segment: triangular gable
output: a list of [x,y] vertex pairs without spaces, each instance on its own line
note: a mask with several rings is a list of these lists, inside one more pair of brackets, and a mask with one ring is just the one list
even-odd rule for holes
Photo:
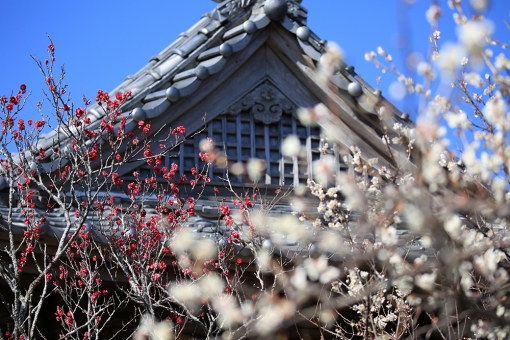
[[[218,152],[218,156],[227,158],[216,162],[210,169],[208,174],[213,182],[221,182],[220,178],[226,179],[227,173],[225,167],[227,160],[229,165],[246,163],[253,158],[261,159],[266,162],[267,170],[259,183],[278,186],[287,185],[305,184],[307,179],[311,176],[309,164],[320,157],[321,135],[319,127],[308,127],[302,125],[296,115],[297,105],[284,94],[280,90],[270,78],[266,76],[253,86],[240,98],[232,102],[215,115],[208,115],[206,122],[200,122],[202,128],[206,124],[202,132],[194,132],[172,153],[173,157],[168,157],[164,166],[170,169],[172,163],[178,164],[180,169],[180,175],[187,174],[189,177],[191,168],[201,169],[204,165],[199,156],[200,144],[205,138],[209,137],[213,140]],[[287,159],[283,157],[280,148],[284,138],[289,135],[298,135],[307,151],[307,162],[301,162],[296,159]],[[142,161],[129,167],[124,167],[121,171],[129,176],[131,171],[135,170],[143,175],[152,175],[152,169]],[[249,182],[246,177],[230,174],[231,183],[238,183]],[[184,120],[196,116],[192,113],[181,118]],[[215,98],[216,93],[211,93],[210,97]]]

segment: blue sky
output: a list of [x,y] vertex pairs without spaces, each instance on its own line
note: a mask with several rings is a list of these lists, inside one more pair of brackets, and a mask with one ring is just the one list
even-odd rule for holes
[[[98,89],[110,91],[123,81],[126,76],[135,73],[149,61],[150,57],[158,53],[171,43],[180,33],[187,30],[204,14],[213,9],[216,4],[210,0],[160,0],[135,1],[131,0],[44,1],[34,0],[25,1],[5,0],[1,4],[3,13],[0,23],[0,34],[2,41],[0,52],[0,95],[8,95],[23,82],[33,94],[23,116],[37,118],[35,103],[42,98],[43,79],[29,54],[33,54],[42,59],[46,58],[47,34],[51,35],[56,48],[57,62],[65,64],[68,89],[75,103],[79,105],[82,94],[93,99]],[[382,74],[372,64],[364,60],[364,53],[382,46],[393,55],[396,65],[404,70],[403,57],[407,51],[414,50],[426,55],[429,47],[430,27],[425,18],[425,12],[432,2],[427,0],[303,0],[303,6],[309,10],[308,26],[321,38],[336,42],[346,53],[346,60],[370,83],[375,86],[377,76]],[[505,28],[503,20],[509,22],[510,2],[506,0],[493,0],[488,14],[497,26],[496,37],[510,42],[510,31]],[[442,42],[451,39],[455,39],[455,32],[446,0],[439,1],[444,11],[440,24]],[[417,109],[416,100],[405,100],[396,104],[399,108],[415,117]],[[391,99],[387,89],[394,77],[385,74],[380,87],[384,95]],[[407,41],[403,49],[398,48],[403,36]]]

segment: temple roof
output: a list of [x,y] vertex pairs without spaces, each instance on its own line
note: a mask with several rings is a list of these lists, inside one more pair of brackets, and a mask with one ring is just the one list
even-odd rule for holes
[[[247,48],[258,34],[272,23],[291,33],[295,40],[299,44],[302,54],[310,59],[317,66],[327,49],[327,42],[316,35],[307,25],[308,13],[299,0],[227,0],[218,4],[216,8],[206,14],[194,25],[158,54],[153,56],[147,65],[133,75],[129,76],[109,94],[112,95],[128,91],[132,92],[132,97],[122,108],[123,113],[116,121],[118,127],[122,118],[127,117],[125,132],[135,130],[139,121],[156,119],[176,105],[194,95],[203,83],[225,68],[229,60]],[[385,117],[390,116],[392,122],[410,123],[407,115],[403,115],[392,105],[383,98],[380,91],[373,88],[357,75],[352,66],[343,65],[330,79],[340,94],[354,109],[341,108],[342,114],[341,120],[352,126],[353,119],[347,116],[359,116],[354,120],[362,120],[371,130],[379,130],[379,110],[386,110]],[[54,170],[56,164],[51,161],[52,146],[63,143],[68,135],[62,130],[57,129],[40,137],[37,149],[42,148],[48,151],[45,158],[39,161],[39,166],[45,171],[50,172]],[[94,104],[86,110],[91,121],[87,129],[96,130],[105,114],[98,104]],[[378,138],[377,131],[373,136],[374,140]],[[392,123],[387,127],[394,127]]]

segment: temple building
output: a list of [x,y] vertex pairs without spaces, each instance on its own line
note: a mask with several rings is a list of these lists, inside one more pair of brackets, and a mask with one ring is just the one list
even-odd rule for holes
[[[352,66],[342,65],[326,83],[316,71],[327,49],[327,42],[321,39],[306,25],[308,13],[300,1],[268,0],[232,0],[220,2],[214,10],[207,14],[160,53],[152,57],[147,65],[135,74],[127,77],[110,95],[131,91],[133,97],[122,107],[123,115],[117,118],[117,130],[122,118],[127,118],[124,130],[139,135],[138,123],[142,121],[151,123],[151,134],[165,128],[184,126],[186,130],[186,140],[171,151],[163,166],[170,168],[172,163],[179,165],[180,176],[186,174],[193,167],[200,168],[199,145],[206,137],[211,137],[218,148],[227,158],[229,167],[210,166],[208,174],[212,181],[211,187],[223,188],[228,168],[237,163],[243,164],[254,158],[264,160],[265,170],[257,185],[273,189],[304,184],[313,177],[312,162],[319,158],[321,146],[328,141],[330,151],[338,160],[338,170],[348,170],[341,158],[350,154],[351,146],[357,146],[366,159],[378,158],[380,166],[393,167],[387,146],[382,140],[383,129],[387,128],[391,137],[394,123],[410,124],[407,114],[402,114],[359,76]],[[66,138],[56,130],[40,138],[39,146],[48,151],[36,166],[41,170],[51,172],[55,170],[57,160],[53,160],[51,150],[54,144]],[[280,149],[285,136],[297,135],[306,150],[306,157],[295,158],[284,157]],[[134,170],[142,177],[150,172],[150,167],[142,160],[125,165],[118,173],[122,178],[130,179]],[[306,126],[301,124],[298,114],[298,108],[314,108],[319,102],[323,104],[314,124]],[[88,130],[98,128],[105,113],[95,104],[86,111],[91,121]],[[235,170],[228,178],[235,187],[252,186],[247,176],[236,175]],[[335,134],[324,137],[331,126],[335,126]],[[173,147],[173,141],[169,139],[162,144],[169,148]],[[384,125],[380,118],[383,110],[385,118]],[[56,229],[59,221],[53,221]]]

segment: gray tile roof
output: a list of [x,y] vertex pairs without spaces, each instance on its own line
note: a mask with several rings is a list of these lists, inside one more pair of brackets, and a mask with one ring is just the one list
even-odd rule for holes
[[[127,117],[126,132],[135,129],[138,121],[156,118],[177,102],[184,100],[193,94],[207,78],[222,70],[229,58],[248,46],[256,33],[274,21],[293,34],[305,54],[317,63],[326,50],[327,42],[319,38],[306,24],[308,13],[299,0],[226,0],[217,5],[215,9],[205,15],[187,31],[179,35],[177,39],[161,52],[151,58],[148,64],[135,74],[128,77],[109,94],[132,91],[133,97],[122,107],[123,117]],[[357,101],[359,109],[363,114],[377,115],[377,108],[373,105],[381,100],[380,92],[375,90],[356,74],[352,67],[346,67],[332,77],[332,82],[343,92]],[[66,138],[65,134],[57,129],[45,135],[41,136],[38,147],[48,150],[47,157],[40,162],[40,167],[46,171],[52,171],[55,167],[50,158],[51,148],[59,139],[61,143]],[[91,121],[87,129],[97,129],[104,114],[96,103],[86,110]],[[390,104],[385,101],[385,106],[394,112],[395,121],[403,121],[407,123],[407,119],[401,119],[401,114]],[[283,10],[284,15],[280,21],[277,14]]]
[[[290,257],[296,254],[307,257],[314,251],[315,243],[320,238],[325,236],[328,231],[322,231],[318,228],[314,227],[310,221],[304,221],[300,227],[310,237],[305,237],[294,240],[286,237],[286,235],[274,230],[267,230],[265,234],[261,233],[256,245],[243,236],[249,233],[249,225],[241,223],[228,227],[222,219],[219,207],[220,202],[203,199],[195,207],[196,215],[189,218],[183,223],[193,235],[196,240],[207,239],[213,240],[221,246],[226,246],[231,231],[236,230],[242,232],[240,241],[232,243],[236,255],[245,256],[252,256],[249,246],[262,247],[282,257]],[[108,214],[102,215],[96,211],[90,214],[84,224],[86,232],[90,232],[93,239],[100,243],[106,243],[113,229],[117,230],[117,237],[131,233],[136,233],[129,224],[116,225]],[[40,208],[34,209],[35,219],[45,217],[46,223],[40,226],[40,236],[60,239],[64,234],[67,224],[64,218],[64,211],[59,208],[48,211]],[[403,248],[418,252],[425,250],[420,246],[419,239],[405,229],[398,229],[397,234],[397,245]],[[13,208],[12,213],[12,229],[14,234],[22,235],[26,228],[21,208]],[[350,235],[354,237],[356,243],[361,244],[366,239],[376,242],[380,241],[379,235],[374,239],[373,234],[360,231],[354,220],[350,223]],[[268,219],[277,218],[291,213],[292,209],[289,205],[275,205],[267,217]],[[157,201],[154,199],[141,206],[147,213],[146,220],[153,216],[159,216],[156,210]],[[329,255],[340,261],[344,255],[344,245],[338,243],[338,254]],[[67,232],[73,234],[79,226],[75,217],[71,216],[71,227]],[[8,206],[0,205],[0,216],[8,216],[9,210]],[[502,227],[495,230],[503,235],[506,231]],[[0,220],[0,231],[7,221]],[[253,213],[256,214],[261,207],[256,205]],[[227,203],[231,209],[236,209],[232,203]],[[339,232],[339,230],[331,230],[331,232]]]
[[[228,227],[223,220],[219,208],[219,204],[227,204],[233,212],[236,208],[233,203],[219,202],[215,200],[201,199],[195,206],[196,215],[188,218],[183,223],[193,235],[196,240],[207,239],[213,240],[221,246],[227,245],[227,239],[232,231],[236,230],[241,232],[240,242],[232,243],[236,255],[245,256],[252,256],[249,246],[262,247],[273,252],[278,256],[289,257],[296,255],[308,257],[314,250],[318,241],[333,232],[337,235],[342,235],[342,229],[325,229],[317,228],[309,221],[305,221],[298,227],[309,236],[296,239],[290,239],[283,233],[270,229],[261,232],[256,245],[244,237],[250,234],[248,225],[241,222]],[[107,237],[111,235],[112,226],[117,230],[117,237],[121,236],[121,232],[128,233],[135,233],[130,224],[117,225],[107,212],[104,216],[96,210],[89,214],[85,223],[85,230],[91,233],[93,239],[100,243],[107,243]],[[64,218],[64,211],[60,208],[48,210],[37,207],[33,210],[36,219],[44,217],[47,222],[41,226],[40,236],[60,239],[64,234],[67,224]],[[415,235],[405,227],[406,221],[397,229],[397,246],[402,250],[406,250],[411,260],[420,255],[432,251],[421,246],[420,237]],[[357,224],[357,218],[354,213],[349,224],[349,233],[356,244],[361,245],[366,239],[373,243],[381,241],[380,235],[376,235]],[[26,229],[25,218],[21,208],[12,208],[12,229],[14,234],[22,235]],[[285,204],[279,204],[274,206],[266,217],[268,221],[279,218],[292,212],[292,207]],[[156,209],[158,202],[156,197],[150,197],[138,208],[146,210],[146,221],[152,216],[160,216]],[[10,213],[8,205],[0,204],[0,232],[6,225],[5,217]],[[347,246],[340,243],[338,247],[338,253],[329,254],[334,260],[342,260]],[[497,224],[492,224],[493,231],[502,237],[508,236],[508,232],[504,226]],[[71,227],[67,232],[74,233],[79,226],[75,217],[71,216]],[[121,203],[131,201],[126,195],[118,193],[117,200]],[[252,216],[262,209],[260,205],[254,205]],[[310,211],[309,215],[319,217],[318,213]],[[104,211],[109,211],[107,205]],[[125,216],[130,215],[126,212]]]

